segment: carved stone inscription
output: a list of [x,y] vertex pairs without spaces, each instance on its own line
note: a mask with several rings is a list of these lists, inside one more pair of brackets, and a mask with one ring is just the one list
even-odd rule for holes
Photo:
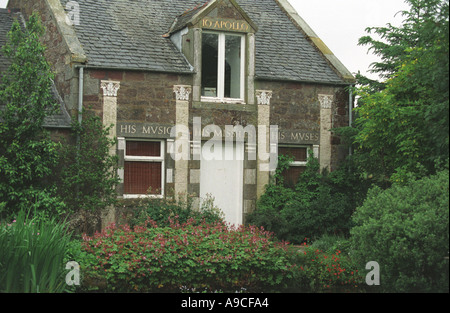
[[238,21],[218,18],[214,18],[206,17],[202,20],[201,24],[202,28],[203,28],[226,31],[245,32],[249,32],[250,30],[250,26],[247,22],[243,21]]
[[[171,138],[171,131],[174,125],[162,124],[134,123],[126,123],[122,122],[117,125],[117,137],[140,138],[148,138],[167,139]],[[303,130],[287,130],[279,129],[278,136],[278,143],[303,144],[319,144],[320,140],[320,136],[319,132]],[[205,127],[200,134],[193,133],[196,136],[201,136],[202,140],[210,139],[210,136],[222,137],[222,138],[231,136],[240,138],[241,135],[250,139],[252,138],[251,134],[246,133],[242,134],[238,133],[236,134],[227,132],[227,130],[223,128],[219,128],[212,134],[206,131],[208,127]]]
[[152,124],[136,123],[118,123],[117,130],[117,136],[120,137],[146,138],[159,138],[163,139],[166,138],[170,138],[170,133],[172,129],[173,125]]

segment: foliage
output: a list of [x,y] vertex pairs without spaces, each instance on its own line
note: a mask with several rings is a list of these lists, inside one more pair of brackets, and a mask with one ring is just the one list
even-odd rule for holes
[[[204,222],[196,225],[192,219],[183,224],[172,218],[169,226],[157,227],[156,221],[148,220],[146,224],[131,228],[127,225],[117,226],[113,225],[92,237],[83,237],[84,259],[78,261],[84,274],[84,282],[89,281],[91,276],[104,281],[102,291],[117,292],[179,291],[183,290],[230,291],[242,290],[251,291],[268,291],[283,290],[293,276],[292,270],[295,266],[288,261],[286,254],[286,244],[274,242],[271,234],[259,228],[253,227],[230,228],[224,223],[208,224]],[[82,282],[85,288],[89,287]]]
[[110,154],[110,149],[115,146],[116,141],[108,138],[109,128],[104,128],[100,118],[85,111],[81,125],[77,120],[72,121],[73,138],[71,138],[72,144],[70,142],[62,146],[60,153],[58,180],[55,184],[58,186],[58,193],[72,212],[88,211],[99,212],[108,207],[116,204],[117,199],[116,186],[119,182],[117,171],[118,157]]
[[355,91],[359,98],[354,125],[358,131],[354,137],[355,151],[355,159],[363,170],[374,177],[380,185],[387,187],[394,182],[404,182],[434,173],[440,168],[435,165],[444,162],[449,156],[449,19],[449,0],[406,0],[412,9],[402,12],[405,19],[402,26],[396,27],[389,24],[384,27],[369,27],[367,31],[381,37],[377,40],[370,36],[360,38],[360,45],[369,45],[369,50],[381,58],[380,62],[373,64],[371,71],[386,80],[382,83],[359,76],[360,87]]
[[137,225],[141,225],[150,219],[156,222],[160,226],[169,226],[171,219],[177,219],[182,224],[191,220],[195,226],[205,221],[208,224],[222,222],[224,215],[219,208],[215,207],[213,198],[209,197],[202,201],[198,209],[194,207],[193,199],[189,197],[187,201],[175,200],[166,198],[162,199],[142,199],[137,205],[133,207],[133,216],[131,220],[131,226]]
[[311,247],[322,251],[325,253],[333,253],[336,251],[341,251],[345,255],[349,255],[351,251],[351,243],[350,239],[344,236],[340,235],[329,234],[325,234],[312,242]]
[[38,216],[31,217],[30,214],[20,210],[15,220],[10,224],[0,223],[0,292],[43,293],[64,292],[66,287],[64,276],[64,262],[68,245],[70,240],[70,234],[68,234],[64,223],[59,223],[55,218],[49,219]]
[[448,292],[448,270],[449,262],[443,258],[448,257],[449,245],[449,173],[447,169],[434,176],[411,182],[404,186],[397,184],[383,192],[378,186],[370,191],[366,200],[362,206],[358,208],[353,218],[355,225],[351,231],[351,238],[354,256],[361,266],[370,261],[377,261],[380,265],[381,283],[380,290],[390,292]]
[[339,249],[330,250],[326,252],[313,246],[303,243],[298,249],[296,253],[292,254],[292,262],[299,265],[300,272],[297,276],[296,287],[296,291],[305,292],[360,292],[365,290],[361,286],[364,280],[357,266],[348,255],[344,253]]
[[353,167],[350,161],[339,169],[331,173],[324,172],[320,173],[318,160],[310,154],[305,172],[300,177],[294,189],[283,186],[282,171],[288,167],[290,159],[284,156],[280,156],[279,166],[276,172],[274,181],[267,186],[265,194],[259,200],[256,211],[249,216],[247,223],[261,226],[270,231],[274,232],[279,239],[285,240],[295,243],[302,243],[305,237],[310,238],[316,238],[327,233],[336,233],[347,234],[351,226],[350,219],[357,205],[362,203],[367,187]]
[[4,74],[0,88],[0,151],[0,210],[0,216],[6,217],[30,206],[40,204],[36,199],[46,199],[40,209],[51,211],[56,214],[63,210],[63,205],[58,198],[52,196],[52,188],[46,184],[57,161],[57,144],[51,141],[48,134],[42,126],[45,118],[59,108],[59,104],[55,101],[52,92],[52,81],[53,77],[48,64],[44,57],[45,47],[39,42],[39,37],[44,33],[44,29],[37,14],[32,14],[26,24],[24,31],[19,23],[15,21],[8,35],[8,40],[2,50],[3,54],[11,61],[10,67]]

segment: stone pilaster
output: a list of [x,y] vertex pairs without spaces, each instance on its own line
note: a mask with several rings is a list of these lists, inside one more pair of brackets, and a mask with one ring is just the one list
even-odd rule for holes
[[257,152],[258,158],[257,158],[256,187],[256,191],[258,200],[264,193],[266,185],[269,183],[270,175],[269,167],[270,163],[270,101],[272,97],[272,91],[264,90],[256,90],[256,97],[258,109],[258,127]]
[[[117,94],[120,87],[120,82],[116,81],[101,81],[101,87],[103,90],[103,127],[111,127],[109,131],[108,138],[113,140],[116,136],[117,112]],[[116,220],[115,208],[111,207],[107,211],[103,213],[102,220],[102,224],[107,226],[108,225]],[[112,146],[109,151],[110,155],[116,155],[116,146]],[[119,172],[119,175],[122,175],[122,179],[124,174]]]
[[247,70],[247,103],[252,105],[255,103],[255,99],[254,95],[255,93],[255,34],[251,33],[250,32],[247,36],[248,49],[246,50],[248,51],[247,60],[248,65]]
[[332,95],[319,94],[320,112],[320,142],[319,161],[321,170],[326,169],[331,170],[331,158],[332,154],[331,143],[332,114],[332,105],[334,100],[334,96]]
[[[188,192],[190,147],[190,138],[189,133],[180,135],[178,128],[177,130],[178,134],[176,135],[175,142],[175,149],[182,147],[185,149],[188,147],[188,151],[183,151],[182,156],[175,159],[175,171],[174,184],[175,198],[178,200],[186,200]],[[173,89],[176,100],[176,126],[181,128],[179,130],[189,130],[189,102],[192,91],[192,87],[187,85],[175,85]],[[179,151],[175,151],[177,154]]]

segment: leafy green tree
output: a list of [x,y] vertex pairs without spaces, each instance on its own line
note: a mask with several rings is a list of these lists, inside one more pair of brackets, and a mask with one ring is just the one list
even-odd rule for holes
[[360,44],[369,46],[369,50],[382,59],[372,65],[371,72],[378,74],[385,81],[379,82],[359,76],[360,87],[356,90],[359,99],[355,122],[356,132],[353,137],[355,146],[355,158],[368,175],[373,175],[379,182],[388,186],[393,182],[405,182],[411,178],[416,178],[435,173],[441,164],[448,158],[449,136],[449,0],[406,0],[412,9],[402,12],[405,19],[402,26],[396,27],[389,24],[385,27],[370,27],[366,31],[379,35],[379,40],[369,36],[360,38]]
[[100,222],[100,213],[110,206],[117,204],[117,196],[116,187],[119,182],[117,171],[118,167],[118,156],[110,154],[110,149],[115,146],[117,140],[108,138],[109,129],[104,127],[100,118],[85,110],[81,124],[76,119],[72,123],[72,138],[62,146],[59,152],[59,170],[54,172],[56,178],[54,182],[59,194],[68,208],[68,212],[82,218],[79,228],[84,229],[95,229]]
[[63,206],[57,197],[53,197],[51,188],[46,181],[57,161],[57,144],[51,141],[48,133],[43,127],[44,119],[58,109],[59,105],[55,100],[52,93],[52,82],[53,76],[49,65],[44,56],[45,46],[40,43],[39,39],[44,33],[44,28],[37,14],[32,14],[23,29],[18,21],[14,22],[11,30],[8,34],[8,41],[1,51],[11,61],[11,65],[1,79],[0,93],[0,216],[4,217],[21,209],[33,207],[44,210],[62,210]]

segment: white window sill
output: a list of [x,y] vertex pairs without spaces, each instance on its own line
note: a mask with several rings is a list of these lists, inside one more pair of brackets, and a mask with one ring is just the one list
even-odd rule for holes
[[124,194],[123,197],[123,199],[162,199],[163,197],[163,195],[140,195]]
[[292,162],[289,164],[290,166],[299,167],[307,166],[308,162],[306,161],[296,161]]
[[201,98],[201,102],[219,103],[228,104],[245,104],[245,102],[243,99],[229,98],[224,98],[208,97],[202,96]]

